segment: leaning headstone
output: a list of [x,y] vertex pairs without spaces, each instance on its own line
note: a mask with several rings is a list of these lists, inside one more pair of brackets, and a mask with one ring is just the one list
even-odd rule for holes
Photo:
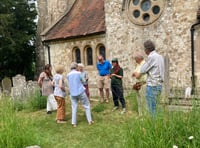
[[39,87],[37,82],[36,81],[32,81],[30,79],[27,83],[27,93],[29,96],[35,94],[38,90],[39,92]]
[[19,97],[23,99],[24,97],[25,99],[26,93],[26,81],[25,76],[23,76],[19,74],[14,77],[12,77],[13,85],[12,91],[12,95],[14,98]]
[[11,93],[12,83],[10,78],[6,77],[2,80],[2,83],[3,93],[8,94],[10,94]]

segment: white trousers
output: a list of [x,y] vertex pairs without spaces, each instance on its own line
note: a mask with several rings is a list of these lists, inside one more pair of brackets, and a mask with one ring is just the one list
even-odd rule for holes
[[55,98],[53,94],[50,94],[47,98],[47,103],[46,107],[47,111],[50,111],[57,110],[57,100],[56,102]]

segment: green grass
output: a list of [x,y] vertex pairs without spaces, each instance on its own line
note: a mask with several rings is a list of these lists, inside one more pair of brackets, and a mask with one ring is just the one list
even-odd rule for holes
[[[80,104],[77,116],[78,123],[76,128],[71,127],[71,105],[68,97],[66,100],[66,116],[67,124],[57,124],[55,121],[56,111],[49,115],[46,114],[45,108],[39,109],[41,105],[36,105],[35,110],[25,107],[20,111],[15,111],[15,105],[8,98],[0,100],[0,148],[21,148],[32,145],[38,145],[44,148],[94,148],[123,148],[121,147],[130,148],[169,148],[175,146],[187,148],[195,148],[200,147],[200,128],[199,109],[196,109],[189,113],[177,112],[165,112],[159,113],[157,117],[154,119],[147,117],[140,118],[137,114],[137,106],[135,94],[131,94],[126,97],[127,107],[127,113],[123,115],[120,114],[121,108],[114,112],[111,111],[113,107],[113,102],[100,104],[99,102],[93,101],[91,102],[92,114],[93,119],[95,122],[93,125],[89,126],[86,120],[84,109]],[[194,139],[190,140],[187,138],[194,135]],[[40,97],[37,97],[35,96],[37,102]],[[26,104],[21,106],[27,106]]]

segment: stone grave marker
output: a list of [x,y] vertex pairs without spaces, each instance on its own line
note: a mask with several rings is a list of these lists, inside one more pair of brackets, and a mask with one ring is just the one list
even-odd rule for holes
[[12,91],[12,95],[15,99],[16,97],[25,98],[26,94],[26,81],[25,76],[19,74],[14,77],[12,77],[13,85]]
[[11,93],[12,83],[10,78],[6,77],[2,80],[2,83],[3,93],[8,94],[10,94]]

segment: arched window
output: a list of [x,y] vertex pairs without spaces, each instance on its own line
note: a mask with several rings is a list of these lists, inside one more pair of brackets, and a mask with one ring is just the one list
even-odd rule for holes
[[75,50],[75,60],[77,63],[81,63],[81,55],[80,50],[81,49],[77,48]]
[[93,55],[92,48],[91,47],[87,47],[86,50],[86,52],[87,56],[86,54],[87,60],[87,65],[93,65]]
[[105,60],[106,58],[105,46],[101,45],[99,47],[99,54],[103,56],[104,58]]

